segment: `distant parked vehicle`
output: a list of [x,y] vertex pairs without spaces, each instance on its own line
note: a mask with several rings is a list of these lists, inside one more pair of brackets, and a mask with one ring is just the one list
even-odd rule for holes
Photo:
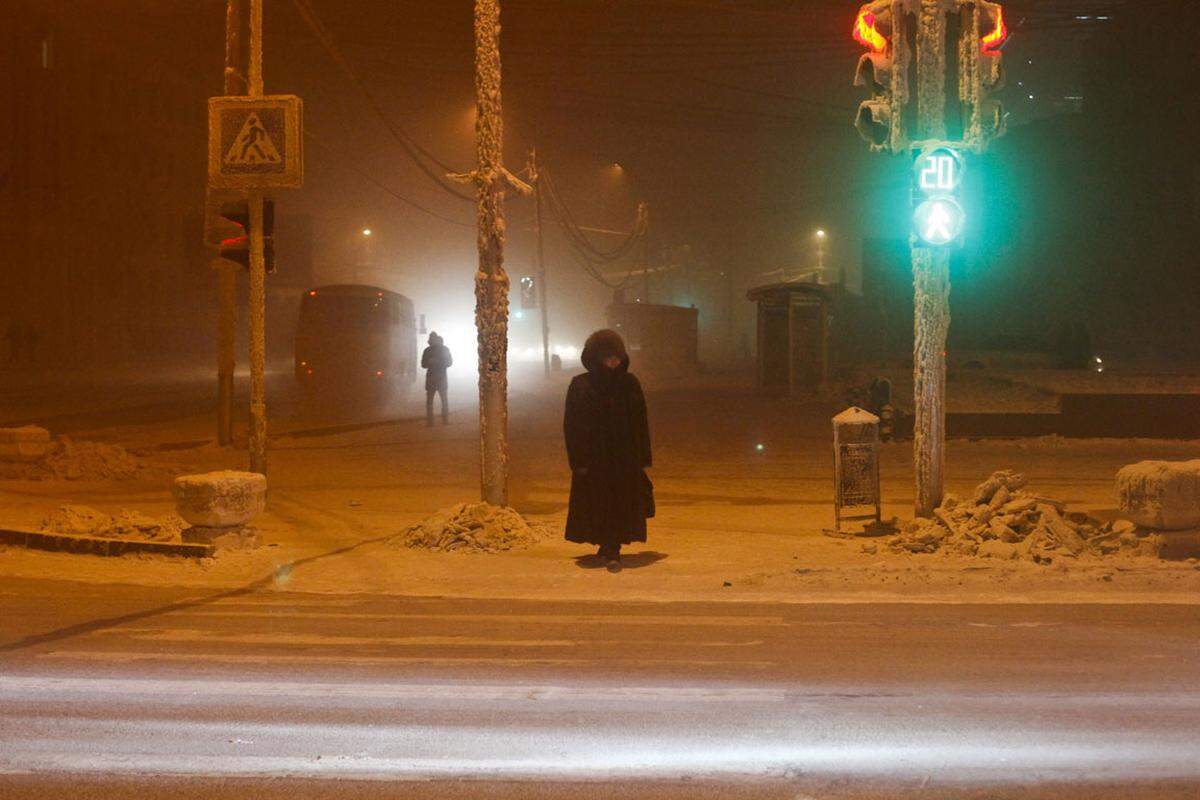
[[398,398],[405,393],[416,379],[418,366],[417,330],[413,304],[407,297],[375,286],[359,285],[331,285],[312,288],[303,295],[295,344],[295,376],[301,386],[313,393],[381,399]]

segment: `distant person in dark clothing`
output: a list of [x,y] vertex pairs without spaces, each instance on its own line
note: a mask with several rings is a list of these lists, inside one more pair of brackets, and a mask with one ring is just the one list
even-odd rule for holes
[[448,399],[447,395],[448,385],[447,371],[453,364],[452,356],[442,337],[435,332],[430,332],[428,346],[423,352],[421,364],[426,371],[427,417],[427,424],[432,427],[434,423],[433,403],[435,394],[440,394],[442,419],[444,424],[448,424]]
[[610,571],[619,571],[621,545],[647,541],[647,519],[654,516],[653,487],[644,470],[652,465],[651,447],[646,404],[640,382],[628,372],[629,358],[619,334],[608,329],[591,334],[585,345],[581,359],[588,372],[573,379],[568,390],[564,422],[564,435],[572,476],[566,540],[599,546],[598,554]]

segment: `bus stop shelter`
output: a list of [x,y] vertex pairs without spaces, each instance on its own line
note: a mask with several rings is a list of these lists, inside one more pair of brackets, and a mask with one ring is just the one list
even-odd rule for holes
[[763,394],[796,396],[819,393],[827,387],[829,376],[829,326],[832,295],[830,287],[811,283],[778,283],[752,289],[746,296],[757,305],[756,385]]

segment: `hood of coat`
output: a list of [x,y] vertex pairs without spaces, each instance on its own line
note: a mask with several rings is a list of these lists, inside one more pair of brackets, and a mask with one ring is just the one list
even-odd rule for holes
[[444,342],[443,338],[435,332],[430,332],[428,340],[428,344],[431,346],[435,346],[443,344]]
[[621,359],[621,363],[615,371],[619,373],[628,371],[630,360],[622,338],[617,332],[609,329],[603,329],[595,332],[589,336],[583,349],[581,359],[583,365],[590,373],[596,373],[603,369],[603,360],[609,356],[616,356]]

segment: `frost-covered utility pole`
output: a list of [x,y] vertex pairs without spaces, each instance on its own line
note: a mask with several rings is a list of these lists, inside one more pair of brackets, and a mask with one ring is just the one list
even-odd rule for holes
[[507,429],[507,343],[509,279],[503,265],[503,251],[506,235],[503,207],[505,182],[527,193],[530,187],[507,172],[502,163],[503,129],[501,83],[499,0],[476,0],[474,14],[477,108],[477,169],[471,176],[477,186],[478,208],[477,214],[479,263],[476,275],[476,320],[478,341],[479,371],[482,500],[493,505],[507,506],[508,452]]
[[[251,383],[249,449],[250,471],[266,474],[266,431],[267,427],[265,397],[265,283],[266,271],[264,255],[264,194],[259,188],[248,191],[249,217],[249,306]],[[249,96],[263,97],[262,48],[263,0],[250,0],[250,27]]]
[[534,193],[535,203],[534,232],[535,232],[540,308],[542,327],[544,374],[548,378],[551,373],[551,366],[549,332],[547,273],[544,254],[544,224],[543,188],[541,182],[536,148],[532,148],[530,154],[528,172]]
[[[214,262],[218,277],[218,404],[217,423],[219,444],[228,447],[233,441],[234,374],[236,369],[237,283],[237,267],[230,261],[217,257]],[[227,0],[225,35],[224,95],[230,96],[247,94],[247,43],[244,35],[247,25],[245,0]]]
[[[942,501],[944,492],[946,347],[950,318],[949,250],[913,247],[911,251],[914,280],[915,321],[914,332],[914,463],[916,498],[915,509],[917,516],[930,517]],[[946,139],[946,18],[944,0],[921,0],[916,33],[917,103],[917,123],[922,139]]]

